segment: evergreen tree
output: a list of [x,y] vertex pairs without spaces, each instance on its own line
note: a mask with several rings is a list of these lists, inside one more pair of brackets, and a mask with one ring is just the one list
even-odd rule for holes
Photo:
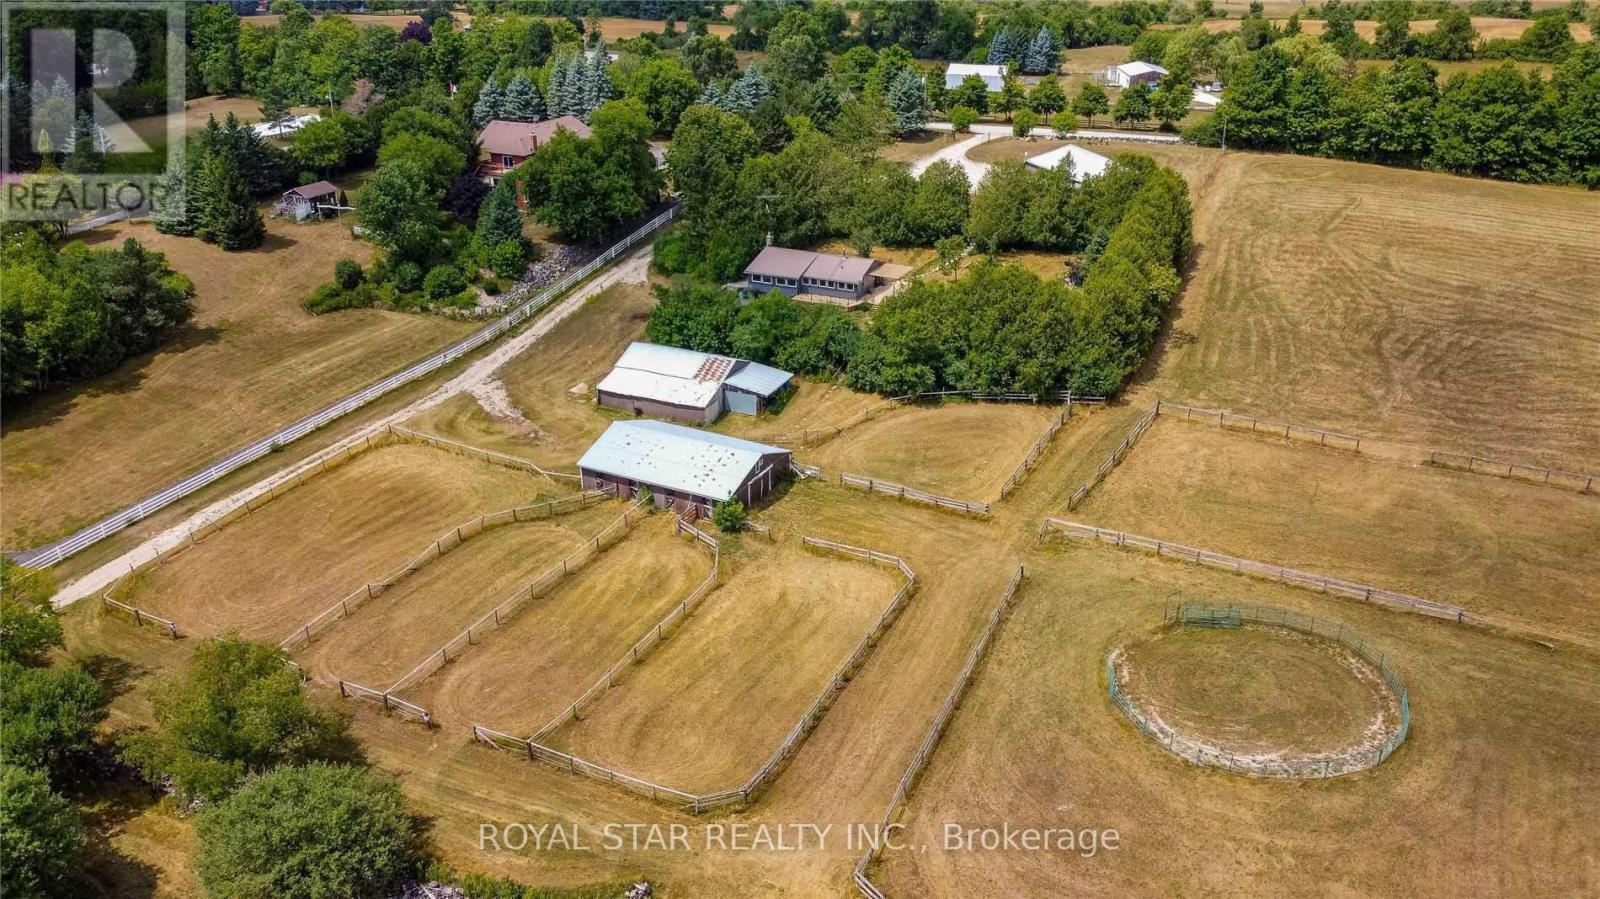
[[825,129],[837,118],[841,110],[841,106],[836,88],[830,79],[822,79],[813,84],[809,91],[809,103],[812,121],[818,126]]
[[506,241],[522,241],[522,217],[516,203],[515,189],[511,179],[502,179],[491,191],[477,211],[476,236],[484,247],[489,248]]
[[1058,63],[1058,51],[1054,35],[1047,26],[1041,26],[1029,44],[1023,56],[1022,69],[1025,73],[1034,74],[1052,73],[1056,70]]
[[228,151],[208,154],[201,170],[200,179],[204,186],[202,207],[199,211],[197,233],[201,238],[229,251],[255,248],[261,244],[265,235],[265,227],[235,158]]
[[712,106],[726,111],[723,92],[714,80],[707,84],[699,99],[698,103]]
[[522,74],[518,74],[509,83],[505,90],[503,100],[500,106],[499,118],[511,121],[524,122],[537,122],[542,118],[544,111],[543,104],[532,81]]
[[472,109],[472,119],[474,126],[481,129],[491,121],[501,117],[506,100],[506,96],[492,77],[485,82]]
[[558,60],[552,66],[545,97],[546,112],[552,119],[568,114],[566,82],[566,67],[564,62]]
[[985,62],[990,65],[1007,64],[1016,53],[1015,41],[1010,31],[1000,31],[991,42]]
[[163,184],[165,191],[158,202],[153,202],[152,221],[155,228],[163,233],[185,236],[193,235],[198,224],[194,204],[190,192],[187,165],[181,165],[165,178]]
[[926,125],[929,117],[929,109],[922,76],[913,69],[902,69],[890,84],[886,100],[893,117],[896,133],[903,136],[919,131]]
[[769,96],[771,92],[765,80],[756,68],[752,67],[746,69],[739,79],[731,85],[724,97],[725,109],[734,113],[751,114],[759,104]]

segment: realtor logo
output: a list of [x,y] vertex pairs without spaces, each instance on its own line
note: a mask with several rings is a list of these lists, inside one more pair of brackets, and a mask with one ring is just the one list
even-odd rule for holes
[[120,0],[116,2],[65,2],[61,0],[3,0],[0,4],[0,91],[4,98],[3,138],[0,142],[0,169],[4,189],[0,209],[7,220],[50,221],[65,229],[99,218],[142,213],[161,202],[168,174],[182,169],[186,128],[184,110],[186,91],[185,4],[154,0]]

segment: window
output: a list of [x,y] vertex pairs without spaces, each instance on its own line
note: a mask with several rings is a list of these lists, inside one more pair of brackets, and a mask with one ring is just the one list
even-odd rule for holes
[[502,155],[501,160],[503,166],[510,167],[515,165],[514,157],[510,155]]

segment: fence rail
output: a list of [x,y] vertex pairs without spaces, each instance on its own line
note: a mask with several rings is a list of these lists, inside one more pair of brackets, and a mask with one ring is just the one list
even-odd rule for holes
[[1087,496],[1127,455],[1160,413],[1161,402],[1159,402],[1138,419],[1123,440],[1097,468],[1093,474],[1081,485],[1077,488],[1067,501],[1067,508],[1069,512],[1082,502]]
[[1332,755],[1271,759],[1242,756],[1186,736],[1141,709],[1122,689],[1117,669],[1120,650],[1114,650],[1105,658],[1109,698],[1138,729],[1181,758],[1199,765],[1214,767],[1249,776],[1302,779],[1335,777],[1371,768],[1387,759],[1406,739],[1411,723],[1408,692],[1402,677],[1379,648],[1345,626],[1286,609],[1246,604],[1208,605],[1191,601],[1167,605],[1162,619],[1166,626],[1236,627],[1249,622],[1285,628],[1340,642],[1375,667],[1397,700],[1400,724],[1379,746]]
[[503,317],[449,346],[211,464],[205,468],[57,542],[18,553],[13,558],[20,564],[33,568],[50,567],[117,532],[190,495],[241,468],[305,436],[403,386],[421,378],[511,331],[571,288],[677,217],[681,207],[675,204],[581,268],[514,307]]
[[[916,780],[931,759],[995,633],[1018,591],[1025,576],[1024,566],[1019,566],[969,653],[963,667],[940,709],[935,715],[899,782],[881,821],[880,833],[885,832],[899,815],[907,802]],[[853,870],[853,881],[861,895],[867,899],[886,899],[885,895],[870,879],[867,872],[882,850],[878,844],[872,844],[861,856]]]
[[1580,493],[1591,494],[1596,493],[1596,483],[1600,476],[1489,459],[1470,455],[1430,449],[1428,463],[1437,466],[1556,486],[1567,487]]
[[338,688],[342,697],[374,702],[384,707],[386,711],[391,711],[409,719],[431,726],[433,722],[431,712],[424,707],[393,697],[389,691],[379,691],[359,684],[339,679]]
[[587,508],[614,495],[615,486],[605,490],[592,490],[554,500],[482,514],[441,534],[421,553],[387,576],[356,588],[335,602],[280,642],[280,648],[292,652],[303,648],[336,623],[436,559],[450,552],[471,538],[489,529],[516,522],[537,520]]
[[1133,547],[1151,551],[1158,555],[1283,582],[1463,623],[1490,624],[1488,620],[1459,607],[1342,579],[1233,556],[1157,539],[1049,517],[1040,528],[1040,539],[1050,530],[1056,530],[1071,538],[1095,541],[1121,547]]
[[500,627],[514,618],[527,604],[544,595],[563,579],[626,535],[636,520],[646,514],[637,502],[594,537],[546,570],[492,609],[390,686],[384,693],[397,694],[415,686],[449,662],[459,657],[484,634]]
[[1003,501],[1020,483],[1037,462],[1055,435],[1070,419],[1072,414],[1073,398],[1069,392],[1061,413],[1051,423],[1044,434],[1033,444],[1028,453],[1000,489],[999,499]]
[[401,439],[424,444],[442,450],[476,458],[515,469],[531,471],[553,480],[581,481],[581,474],[548,470],[527,459],[478,447],[393,425],[389,425],[387,429]]
[[1294,423],[1274,420],[1223,410],[1197,407],[1161,400],[1156,403],[1157,414],[1175,415],[1181,411],[1186,420],[1212,421],[1220,427],[1278,436],[1356,452],[1361,452],[1361,437]]
[[923,402],[958,399],[993,402],[1065,402],[1070,396],[1077,403],[1104,403],[1104,397],[1074,397],[1068,392],[1052,395],[1038,395],[1015,392],[989,393],[971,390],[967,391],[937,391],[891,397],[858,412],[833,425],[776,435],[765,439],[770,443],[793,446],[816,446],[856,426],[898,407]]
[[109,590],[102,594],[102,607],[108,609],[115,609],[128,613],[137,625],[141,627],[148,625],[166,630],[171,638],[179,639],[179,632],[177,626],[173,621],[150,613],[138,607],[117,600],[111,597]]
[[845,485],[862,489],[870,493],[879,493],[896,496],[903,499],[935,506],[939,508],[983,516],[989,515],[990,503],[959,500],[929,493],[899,484],[859,475],[841,473],[840,482]]

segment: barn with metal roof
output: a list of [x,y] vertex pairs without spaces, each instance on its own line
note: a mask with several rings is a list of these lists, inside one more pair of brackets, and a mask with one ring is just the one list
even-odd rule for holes
[[774,397],[790,384],[792,373],[751,361],[650,343],[634,342],[626,349],[611,372],[597,385],[596,398],[600,405],[643,415],[709,424],[726,411],[758,415]]
[[736,498],[748,506],[767,496],[792,463],[789,450],[666,422],[647,419],[612,423],[578,462],[584,489],[617,489],[618,495],[636,496],[641,486],[650,489],[656,505],[686,514],[705,514],[716,504]]

